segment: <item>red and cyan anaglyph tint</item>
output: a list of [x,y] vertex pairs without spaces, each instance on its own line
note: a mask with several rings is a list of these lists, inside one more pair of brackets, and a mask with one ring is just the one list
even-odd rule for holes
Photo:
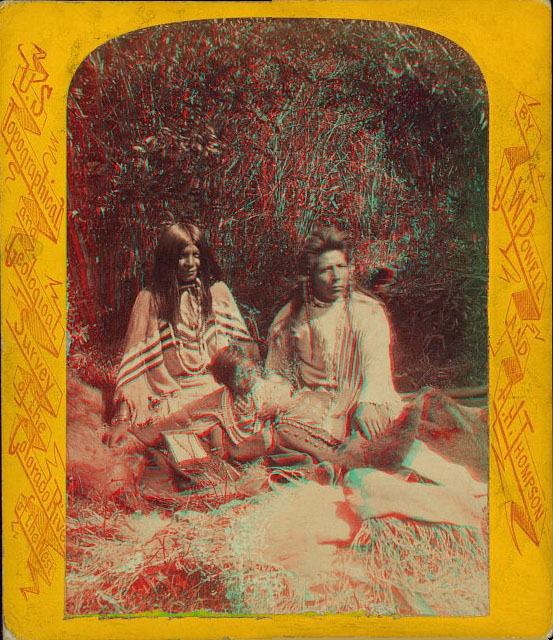
[[[71,615],[210,612],[235,614],[368,611],[372,615],[484,616],[488,610],[488,523],[482,484],[487,478],[487,350],[488,106],[485,82],[473,59],[455,44],[434,33],[402,25],[362,20],[205,20],[160,26],[120,36],[88,55],[75,74],[68,96],[68,475],[66,612]],[[320,406],[308,396],[313,426],[286,407],[271,424],[277,434],[270,444],[308,456],[290,466],[263,454],[235,464],[238,454],[187,469],[197,485],[187,486],[168,443],[130,451],[102,444],[103,427],[117,415],[117,383],[123,352],[134,373],[157,376],[162,365],[183,389],[209,370],[188,360],[177,375],[170,359],[180,350],[171,317],[127,348],[123,345],[137,294],[151,283],[160,233],[171,224],[189,221],[201,229],[229,290],[212,288],[210,317],[203,294],[212,285],[198,275],[198,294],[181,314],[196,318],[186,328],[210,351],[209,328],[225,326],[230,343],[249,332],[260,372],[270,351],[269,328],[294,291],[304,241],[317,227],[335,225],[349,237],[353,275],[343,291],[345,314],[332,320],[337,330],[325,338],[324,303],[306,316],[312,342],[334,341],[338,360],[371,360],[361,337],[372,309],[385,310],[380,326],[391,327],[391,357],[386,371],[404,402],[417,408],[399,425],[431,449],[425,460],[434,472],[424,474],[421,449],[407,447],[391,484],[389,468],[367,478],[358,474],[368,460],[347,439],[318,436]],[[228,418],[245,410],[228,379],[219,418],[234,451],[247,427]],[[148,377],[149,410],[160,412],[167,395]],[[351,436],[359,395],[349,403],[343,428]],[[285,426],[307,435],[292,447]],[[377,441],[370,419],[359,433]],[[403,435],[386,446],[401,448]],[[458,486],[446,493],[452,473]],[[308,393],[319,393],[308,377]],[[338,361],[334,382],[341,385]]]

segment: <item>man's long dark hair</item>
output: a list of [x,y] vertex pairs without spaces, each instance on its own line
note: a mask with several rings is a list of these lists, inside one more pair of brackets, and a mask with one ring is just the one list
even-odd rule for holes
[[306,240],[301,254],[299,258],[298,271],[300,276],[305,277],[310,277],[318,257],[324,253],[330,251],[340,251],[344,253],[348,262],[350,249],[348,239],[346,234],[333,226],[328,227],[317,227]]
[[179,305],[180,297],[178,277],[178,262],[184,249],[191,244],[197,246],[200,256],[199,277],[200,303],[203,316],[205,320],[212,312],[212,301],[210,289],[213,283],[222,280],[222,271],[212,254],[204,234],[197,226],[188,222],[182,222],[168,227],[161,233],[155,253],[152,277],[152,286],[154,295],[158,308],[159,317],[175,325],[180,320]]
[[319,256],[326,252],[336,250],[344,253],[348,262],[350,257],[350,249],[348,239],[345,233],[333,226],[329,227],[317,227],[306,240],[298,261],[298,269],[299,281],[292,292],[291,301],[292,306],[291,313],[292,318],[296,318],[306,300],[304,294],[305,288],[304,283],[311,278],[314,267]]
[[[298,271],[299,279],[291,295],[291,318],[296,320],[305,302],[305,283],[310,280],[317,260],[323,253],[334,250],[343,252],[349,265],[351,254],[350,242],[346,234],[334,226],[327,227],[317,227],[306,240],[298,261]],[[379,301],[373,292],[352,279],[351,286],[353,290]]]

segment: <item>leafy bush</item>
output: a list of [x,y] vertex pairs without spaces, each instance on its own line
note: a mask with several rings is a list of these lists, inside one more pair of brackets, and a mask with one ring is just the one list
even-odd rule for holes
[[487,98],[485,84],[473,60],[455,44],[434,33],[402,25],[364,21],[247,19],[203,21],[166,25],[126,34],[98,48],[82,63],[74,77],[68,96],[68,165],[69,187],[68,255],[71,352],[90,353],[98,346],[110,363],[120,343],[134,298],[147,281],[153,251],[161,226],[169,220],[192,219],[207,231],[232,290],[262,341],[293,280],[298,246],[315,225],[333,223],[348,231],[355,242],[359,278],[369,283],[380,266],[392,267],[397,279],[387,298],[398,339],[397,368],[406,389],[425,384],[456,384],[486,380],[487,354],[486,298],[487,282]]

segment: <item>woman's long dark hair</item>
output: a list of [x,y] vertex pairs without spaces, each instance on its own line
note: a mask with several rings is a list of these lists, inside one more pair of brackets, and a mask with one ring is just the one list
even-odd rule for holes
[[198,247],[200,256],[199,277],[200,299],[202,314],[205,319],[212,313],[212,300],[210,290],[212,284],[222,279],[222,271],[212,254],[207,241],[202,231],[192,223],[184,222],[169,226],[161,233],[155,253],[152,280],[153,293],[157,304],[159,317],[175,324],[180,320],[179,303],[178,263],[183,251],[187,246],[192,244]]

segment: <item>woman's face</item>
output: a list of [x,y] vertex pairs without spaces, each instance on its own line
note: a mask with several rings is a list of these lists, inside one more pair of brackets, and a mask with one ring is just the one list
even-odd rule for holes
[[348,284],[349,274],[349,266],[345,253],[339,250],[333,250],[322,253],[315,262],[312,273],[312,286],[315,297],[324,302],[333,302],[344,295]]
[[188,284],[194,282],[198,276],[200,264],[200,253],[198,247],[193,244],[188,244],[182,250],[178,261],[177,270],[177,276],[179,284]]

